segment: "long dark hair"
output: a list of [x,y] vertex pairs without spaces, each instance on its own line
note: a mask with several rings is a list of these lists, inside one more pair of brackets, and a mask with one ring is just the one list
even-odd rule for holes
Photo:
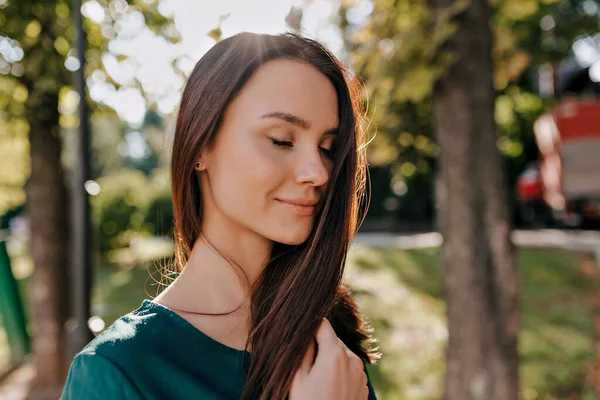
[[201,193],[194,165],[201,153],[213,145],[227,107],[255,71],[266,61],[283,58],[296,60],[311,65],[328,78],[338,94],[339,132],[335,140],[335,157],[328,190],[322,208],[306,241],[300,245],[292,246],[276,243],[264,270],[251,289],[251,328],[246,348],[251,345],[252,355],[242,398],[282,399],[288,396],[293,376],[310,344],[323,317],[328,317],[341,340],[366,363],[373,363],[379,356],[372,347],[371,329],[361,316],[342,279],[349,244],[358,226],[361,199],[364,193],[366,164],[362,124],[364,114],[359,83],[329,51],[316,41],[295,34],[267,35],[242,33],[217,43],[198,61],[184,89],[176,125],[171,164],[171,180],[174,211],[175,273],[183,269],[196,240],[201,233],[202,212]]

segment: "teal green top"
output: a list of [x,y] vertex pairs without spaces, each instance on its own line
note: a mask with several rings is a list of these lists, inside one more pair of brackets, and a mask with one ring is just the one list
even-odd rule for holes
[[[170,309],[145,299],[138,309],[120,318],[86,346],[73,360],[62,394],[62,400],[138,399],[159,400],[180,399],[211,400],[240,399],[245,381],[244,353],[249,366],[250,353],[229,347],[209,337]],[[377,400],[369,379],[369,400]]]

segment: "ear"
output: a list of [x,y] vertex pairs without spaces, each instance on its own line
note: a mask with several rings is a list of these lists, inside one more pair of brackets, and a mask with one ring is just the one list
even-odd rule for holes
[[198,171],[204,171],[206,168],[206,164],[204,160],[202,159],[200,159],[196,161],[194,165],[194,169]]
[[197,171],[199,172],[207,170],[208,166],[210,162],[211,155],[211,151],[208,149],[203,149],[198,155],[197,153],[194,163],[193,168]]

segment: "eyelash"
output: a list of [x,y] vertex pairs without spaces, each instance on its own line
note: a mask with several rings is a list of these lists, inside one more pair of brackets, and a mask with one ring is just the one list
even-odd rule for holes
[[[274,145],[280,147],[286,147],[291,148],[293,147],[293,143],[288,141],[280,141],[275,139],[271,139]],[[324,151],[325,155],[331,159],[335,156],[335,152],[333,150],[329,149],[321,148],[322,147],[319,148],[323,153]]]

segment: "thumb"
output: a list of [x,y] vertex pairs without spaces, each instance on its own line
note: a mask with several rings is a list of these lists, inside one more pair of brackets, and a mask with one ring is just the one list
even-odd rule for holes
[[326,370],[331,367],[330,363],[331,359],[330,354],[335,351],[340,346],[340,342],[332,326],[327,318],[324,318],[315,336],[318,348],[317,355],[312,369],[319,369]]
[[327,318],[323,318],[323,320],[316,333],[315,338],[319,347],[319,350],[329,348],[334,345],[338,345],[338,338],[331,324]]

